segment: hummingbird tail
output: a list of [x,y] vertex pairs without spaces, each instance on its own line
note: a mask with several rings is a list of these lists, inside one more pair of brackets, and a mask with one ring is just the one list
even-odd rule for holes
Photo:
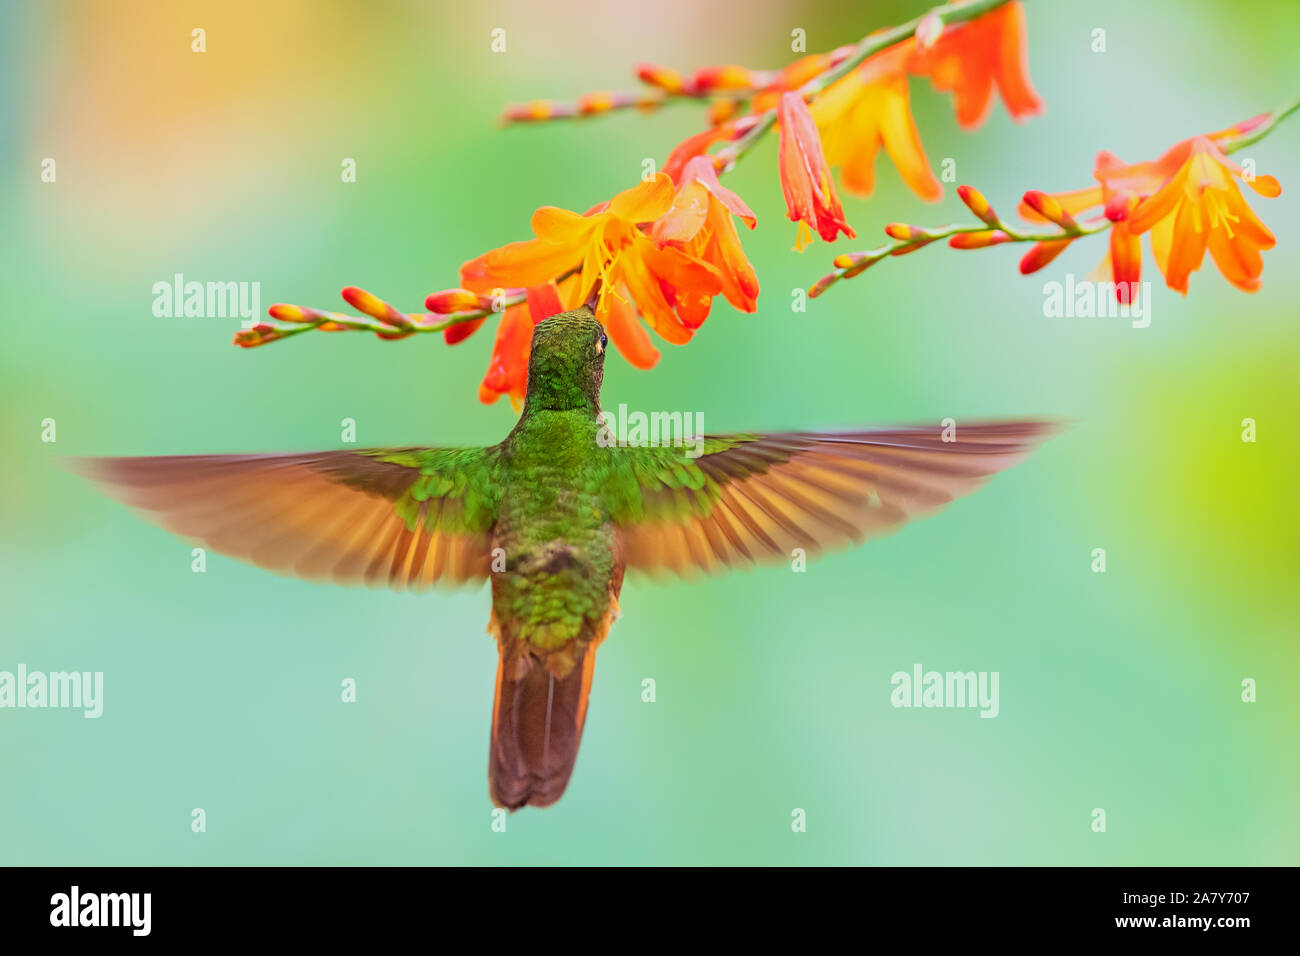
[[515,643],[502,641],[500,647],[493,718],[489,778],[493,802],[512,811],[527,805],[544,808],[555,803],[564,793],[573,770],[583,730],[596,655],[596,642],[574,641],[572,664],[561,676],[541,657]]

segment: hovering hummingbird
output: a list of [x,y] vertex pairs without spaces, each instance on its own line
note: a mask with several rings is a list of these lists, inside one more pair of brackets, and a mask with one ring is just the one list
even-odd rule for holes
[[1039,421],[963,425],[955,442],[935,427],[708,436],[697,449],[671,445],[629,447],[597,439],[607,334],[586,307],[549,317],[534,327],[523,411],[513,430],[497,446],[472,448],[410,447],[294,454],[215,455],[81,459],[80,469],[125,503],[146,510],[166,529],[267,569],[311,580],[415,590],[437,584],[491,581],[490,632],[499,644],[489,763],[490,797],[501,807],[550,806],[561,797],[571,776],[584,726],[597,649],[615,619],[625,571],[713,572],[763,561],[791,560],[795,549],[811,553],[891,531],[977,488],[985,478],[1023,459],[1052,427]]

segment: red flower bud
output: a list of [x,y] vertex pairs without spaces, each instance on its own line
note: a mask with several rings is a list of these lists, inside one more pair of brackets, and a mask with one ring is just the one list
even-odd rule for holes
[[1043,268],[1049,264],[1064,251],[1073,240],[1073,238],[1060,239],[1043,241],[1035,244],[1019,263],[1019,269],[1022,274],[1028,275]]

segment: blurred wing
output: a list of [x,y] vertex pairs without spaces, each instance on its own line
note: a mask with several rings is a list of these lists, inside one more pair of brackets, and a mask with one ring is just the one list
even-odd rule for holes
[[700,570],[712,573],[765,560],[790,560],[795,547],[811,554],[891,532],[978,488],[986,478],[1024,459],[1054,428],[1039,421],[958,425],[955,441],[944,442],[939,426],[838,433],[794,433],[705,437],[702,455],[691,459],[678,447],[621,448],[625,465],[614,469],[606,500],[617,526],[627,566],[645,571],[669,570],[684,575]]
[[489,532],[497,512],[491,476],[495,455],[491,449],[406,448],[291,454],[187,456],[77,459],[74,466],[112,496],[146,513],[144,517],[183,537],[270,570],[311,580],[421,590],[437,582],[452,583],[486,579],[489,568]]

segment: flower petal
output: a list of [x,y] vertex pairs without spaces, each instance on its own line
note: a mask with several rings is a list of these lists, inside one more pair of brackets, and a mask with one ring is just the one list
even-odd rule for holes
[[675,185],[670,177],[661,172],[655,174],[652,179],[642,181],[632,188],[618,194],[610,201],[607,212],[612,215],[624,220],[635,223],[652,222],[664,215],[671,207],[675,192]]
[[708,192],[732,213],[742,219],[751,230],[756,227],[756,216],[743,200],[735,193],[720,184],[714,165],[710,159],[700,156],[687,164],[684,174],[684,181],[694,180],[701,184]]
[[633,366],[640,369],[648,369],[654,367],[660,359],[660,353],[651,340],[644,327],[640,322],[635,308],[629,300],[629,295],[625,287],[612,294],[604,297],[597,312],[597,317],[605,327],[611,339],[622,356]]
[[1124,222],[1114,224],[1110,231],[1109,255],[1113,280],[1116,285],[1116,299],[1121,304],[1132,304],[1141,276],[1141,244],[1140,237],[1132,233]]
[[474,292],[489,292],[498,287],[523,287],[544,283],[573,267],[580,261],[583,250],[580,246],[554,243],[539,239],[510,243],[464,264],[461,270],[462,286]]
[[1188,289],[1188,276],[1199,268],[1205,254],[1208,229],[1197,205],[1190,202],[1179,203],[1174,222],[1172,242],[1165,276],[1167,287],[1186,295]]
[[1212,229],[1207,240],[1208,250],[1223,276],[1242,291],[1253,292],[1259,289],[1263,264],[1259,249],[1239,234],[1233,239],[1224,229]]
[[695,237],[703,226],[707,216],[710,199],[709,191],[698,181],[684,180],[676,195],[669,211],[655,222],[651,231],[651,237],[660,246],[670,242],[679,243],[687,242]]
[[528,358],[531,341],[533,324],[525,306],[520,305],[509,308],[504,312],[499,323],[491,357],[479,393],[480,400],[487,404],[493,403],[503,394],[509,394],[513,400],[521,400],[525,397]]
[[1129,229],[1137,235],[1147,231],[1158,221],[1173,213],[1185,194],[1186,166],[1155,193],[1140,201],[1128,218]]
[[[643,261],[635,256],[623,256],[618,261],[614,289],[618,289],[619,284],[616,280],[621,279],[640,313],[651,327],[663,338],[672,344],[684,344],[690,340],[692,332],[682,326],[670,305],[665,298],[657,280]],[[614,295],[616,291],[606,290],[605,296]]]
[[919,198],[928,201],[936,201],[942,198],[943,190],[931,170],[910,108],[906,76],[900,73],[886,81],[879,81],[876,86],[886,82],[889,86],[878,99],[878,121],[883,145],[904,181]]
[[1275,198],[1281,194],[1281,186],[1277,179],[1269,174],[1264,176],[1256,176],[1245,180],[1255,192],[1266,198]]
[[556,284],[552,281],[542,285],[526,288],[526,301],[531,321],[535,325],[548,318],[564,311]]
[[1013,119],[1019,120],[1042,112],[1042,103],[1032,87],[1028,73],[1027,48],[1027,33],[1023,6],[1019,3],[1009,3],[999,11],[1001,19],[994,70],[995,80],[1005,106]]
[[595,224],[595,220],[571,211],[552,206],[543,206],[536,210],[531,219],[531,226],[535,235],[540,239],[554,243],[574,245],[582,242]]

